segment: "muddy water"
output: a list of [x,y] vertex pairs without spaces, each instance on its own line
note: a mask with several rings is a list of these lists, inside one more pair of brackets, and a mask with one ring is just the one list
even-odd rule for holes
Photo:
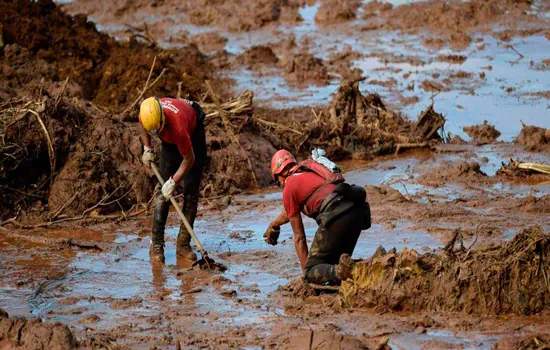
[[[118,338],[124,333],[125,343],[143,346],[156,342],[160,333],[169,344],[171,337],[186,332],[204,333],[207,324],[209,334],[221,334],[239,329],[258,335],[269,335],[274,328],[282,325],[298,327],[302,322],[300,317],[288,311],[278,299],[278,287],[296,279],[301,273],[293,245],[291,227],[283,227],[279,243],[276,247],[267,246],[262,238],[263,231],[280,209],[280,191],[271,191],[234,197],[232,206],[220,212],[206,212],[196,221],[196,230],[205,247],[215,259],[229,267],[223,274],[192,270],[177,259],[174,245],[179,228],[171,225],[166,232],[166,266],[151,266],[148,255],[149,240],[145,222],[95,230],[97,240],[108,246],[103,252],[97,252],[69,249],[59,251],[48,246],[28,243],[24,240],[2,239],[0,247],[2,258],[0,290],[0,306],[15,315],[31,316],[67,323],[76,331],[113,332]],[[549,185],[500,183],[491,189],[466,187],[460,183],[452,183],[436,188],[414,183],[418,177],[448,162],[485,159],[481,170],[493,176],[501,160],[512,156],[535,161],[549,161],[548,155],[524,153],[520,148],[510,145],[489,145],[481,147],[466,147],[463,152],[419,153],[358,164],[362,166],[345,173],[350,182],[362,185],[377,185],[386,184],[419,203],[441,200],[443,204],[454,198],[490,196],[490,191],[506,192],[513,196],[524,197],[531,193],[550,193]],[[390,344],[395,348],[423,348],[427,342],[472,348],[487,348],[503,335],[494,330],[457,332],[442,326],[431,329],[425,334],[416,334],[406,321],[406,316],[385,316],[364,313],[351,316],[345,314],[328,316],[317,321],[318,325],[330,323],[338,326],[341,332],[358,335],[382,332],[380,324],[390,324]],[[422,252],[435,251],[442,247],[447,238],[436,232],[451,230],[463,224],[448,218],[436,220],[392,219],[388,221],[377,206],[373,206],[374,226],[361,235],[353,257],[360,258],[370,257],[379,246],[401,250],[406,247]],[[304,220],[309,244],[317,227],[313,220]],[[503,227],[502,238],[508,239],[523,222]],[[46,237],[69,236],[69,231],[48,231]],[[93,239],[95,231],[83,230],[79,237]],[[476,208],[485,212],[485,220],[491,220],[491,207]],[[542,225],[550,229],[550,221],[539,216]],[[345,169],[355,168],[357,164],[343,163]],[[176,223],[176,217],[172,215],[172,225]]]

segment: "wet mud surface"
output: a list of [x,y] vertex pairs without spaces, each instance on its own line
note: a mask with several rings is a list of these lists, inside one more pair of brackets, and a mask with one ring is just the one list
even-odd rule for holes
[[[259,2],[253,9],[228,2],[207,4],[201,8],[189,9],[186,5],[174,7],[170,0],[143,7],[138,3],[125,8],[118,1],[113,6],[121,11],[106,11],[103,1],[94,2],[76,1],[63,6],[70,13],[84,13],[101,25],[100,29],[121,38],[132,34],[127,25],[147,25],[148,31],[166,47],[184,47],[198,35],[204,36],[201,45],[214,46],[220,43],[220,36],[226,41],[222,48],[211,50],[209,54],[223,71],[223,75],[235,82],[232,86],[236,94],[245,89],[255,90],[257,102],[279,108],[325,105],[343,80],[364,77],[361,90],[381,94],[384,100],[413,119],[434,100],[436,109],[448,117],[447,130],[468,139],[463,127],[481,124],[486,120],[500,131],[502,141],[511,141],[521,129],[521,122],[548,128],[547,110],[548,100],[548,53],[538,48],[547,46],[549,27],[548,3],[541,1],[508,1],[500,0],[467,2],[453,1],[446,4],[436,1],[406,3],[402,1],[378,2],[341,0],[329,1],[283,2],[270,0]],[[278,59],[277,63],[252,65],[238,58],[258,45],[271,48]],[[256,14],[262,23],[235,31],[228,28],[234,15],[226,10],[230,7],[243,14],[241,18]],[[208,21],[199,23],[195,19],[197,13],[208,14]]]
[[[162,347],[231,346],[270,347],[290,346],[303,337],[300,333],[312,330],[316,336],[374,347],[387,336],[389,346],[397,348],[487,347],[511,335],[522,336],[548,331],[545,325],[546,311],[527,316],[456,313],[439,311],[414,313],[384,309],[383,304],[346,308],[338,294],[297,297],[282,287],[296,280],[300,274],[289,227],[282,228],[281,244],[274,248],[268,247],[262,239],[263,231],[279,209],[280,191],[235,196],[223,211],[204,208],[195,227],[211,257],[229,267],[223,274],[190,269],[174,255],[177,226],[167,228],[166,266],[152,266],[148,256],[148,220],[139,220],[127,223],[95,225],[87,229],[79,226],[28,232],[2,231],[1,306],[12,316],[35,317],[46,321],[66,323],[77,340],[83,342],[93,335],[115,339],[121,345],[146,348],[153,344]],[[347,171],[346,176],[349,181],[366,187],[373,214],[373,227],[362,234],[353,258],[369,259],[382,246],[388,251],[395,247],[397,252],[413,249],[422,254],[442,254],[442,249],[458,229],[466,247],[472,247],[473,252],[510,241],[518,231],[535,223],[547,232],[550,228],[548,216],[540,213],[548,212],[549,181],[532,184],[511,181],[495,175],[501,158],[517,157],[549,162],[548,155],[527,153],[519,146],[505,145],[470,146],[461,152],[416,153],[398,158],[381,159],[362,166],[358,163],[341,163]],[[454,171],[440,184],[424,180],[423,176],[435,169],[485,157],[478,170],[468,170],[464,174]],[[95,243],[96,248],[55,245],[53,238],[67,237]],[[308,240],[312,239],[316,224],[308,219],[306,226]],[[177,225],[174,213],[170,224]],[[353,338],[340,338],[343,333]]]
[[[0,68],[4,74],[0,94],[1,166],[3,219],[0,223],[0,347],[59,348],[311,348],[435,349],[456,348],[536,349],[549,344],[550,327],[547,243],[550,224],[550,174],[516,169],[517,161],[550,165],[549,72],[550,9],[545,1],[494,0],[484,1],[373,2],[349,0],[295,1],[266,0],[243,3],[231,1],[76,1],[62,1],[62,11],[87,14],[96,24],[81,16],[68,18],[52,2],[42,1],[32,9],[25,1],[10,2],[0,17]],[[261,236],[281,208],[281,192],[270,186],[269,159],[277,148],[286,147],[305,157],[313,146],[322,146],[341,165],[349,182],[366,187],[374,225],[362,233],[353,257],[381,270],[364,269],[338,293],[318,293],[302,283],[290,227],[283,226],[278,246],[268,246]],[[177,217],[172,212],[167,230],[166,266],[152,265],[149,260],[150,213],[145,210],[155,185],[139,161],[141,150],[136,124],[126,109],[138,97],[148,76],[159,81],[149,92],[201,99],[207,111],[208,169],[203,186],[196,230],[209,255],[229,268],[222,273],[193,269],[175,256]],[[202,82],[209,78],[224,101],[236,96],[230,118],[239,140],[232,142]],[[309,244],[316,229],[315,221],[304,221]],[[41,117],[51,141],[49,146],[38,121]],[[445,118],[444,132],[435,133],[441,119]],[[521,231],[534,239],[519,239]]]

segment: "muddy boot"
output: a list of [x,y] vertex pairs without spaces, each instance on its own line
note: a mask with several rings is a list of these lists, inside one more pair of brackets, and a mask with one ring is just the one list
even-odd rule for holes
[[342,254],[339,260],[339,264],[335,265],[334,268],[335,278],[339,280],[339,281],[343,281],[352,277],[352,271],[355,264],[355,263],[349,254]]
[[169,202],[165,201],[162,195],[157,196],[155,204],[153,224],[151,239],[150,252],[150,257],[152,262],[164,263],[164,233],[166,221],[168,216],[169,208]]
[[163,263],[165,262],[164,253],[164,246],[162,245],[151,242],[150,249],[150,256],[151,262],[156,263]]
[[[179,233],[177,238],[176,247],[176,254],[180,257],[193,262],[197,260],[197,257],[190,246],[191,236],[183,223],[182,223],[180,227]],[[183,203],[183,211],[188,222],[193,227],[197,211],[198,201],[198,196],[194,195],[185,195]]]

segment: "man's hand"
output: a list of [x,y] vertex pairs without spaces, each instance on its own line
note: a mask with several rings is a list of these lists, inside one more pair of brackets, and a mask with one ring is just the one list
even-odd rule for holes
[[175,190],[176,184],[172,177],[170,177],[170,179],[165,182],[162,188],[162,193],[166,200],[169,200]]
[[274,226],[272,222],[267,229],[263,236],[266,242],[271,245],[277,245],[277,243],[280,233],[280,226]]
[[155,161],[155,154],[153,148],[146,146],[144,146],[144,150],[142,158],[142,162],[148,167],[151,167],[151,163]]

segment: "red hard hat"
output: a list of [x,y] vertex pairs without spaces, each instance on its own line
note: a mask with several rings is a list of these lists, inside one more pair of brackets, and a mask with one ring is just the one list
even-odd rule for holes
[[273,156],[271,162],[271,174],[273,179],[276,180],[276,175],[280,174],[288,165],[297,163],[293,155],[288,151],[283,149],[276,152]]

